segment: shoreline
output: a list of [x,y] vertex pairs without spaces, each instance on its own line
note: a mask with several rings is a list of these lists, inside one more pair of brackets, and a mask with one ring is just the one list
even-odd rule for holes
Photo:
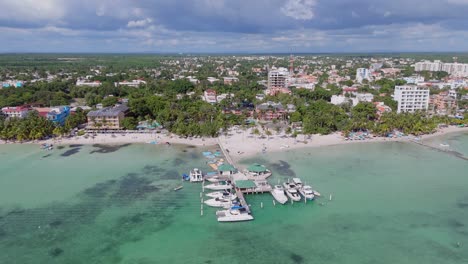
[[[239,161],[262,153],[265,148],[265,152],[274,152],[297,149],[312,148],[327,146],[334,146],[338,145],[380,142],[411,142],[416,136],[407,136],[396,138],[373,137],[361,140],[345,140],[339,131],[328,135],[311,135],[309,136],[301,135],[296,138],[288,137],[284,134],[274,135],[262,139],[257,136],[252,135],[252,129],[242,130],[237,130],[231,129],[227,135],[223,135],[216,138],[184,138],[174,135],[159,134],[154,133],[152,134],[98,134],[94,137],[57,138],[45,140],[24,142],[22,143],[1,141],[0,145],[9,144],[38,144],[70,145],[77,144],[81,145],[102,144],[107,145],[144,143],[151,144],[160,145],[168,143],[178,145],[189,145],[199,147],[205,146],[222,145],[222,148],[229,151],[229,154],[234,163],[238,163]],[[439,129],[436,133],[420,136],[419,142],[448,134],[468,132],[468,127],[464,127],[448,126],[450,127]]]

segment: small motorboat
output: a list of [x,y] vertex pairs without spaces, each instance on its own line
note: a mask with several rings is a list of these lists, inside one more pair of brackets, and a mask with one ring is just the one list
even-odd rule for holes
[[441,143],[440,146],[446,148],[450,147],[450,145],[445,143]]
[[231,200],[222,198],[214,198],[212,199],[211,199],[204,201],[205,204],[212,207],[225,207],[229,208],[231,206],[232,202]]
[[288,200],[287,196],[285,195],[284,188],[280,185],[275,185],[272,191],[271,192],[272,195],[276,201],[282,204],[285,204]]
[[227,191],[219,191],[215,192],[207,193],[206,196],[213,198],[220,198],[232,200],[234,200],[238,197],[236,195],[231,193]]
[[179,187],[175,187],[174,190],[175,191],[177,191],[183,188],[183,186],[177,186]]
[[233,222],[248,221],[253,220],[253,216],[249,215],[245,208],[238,208],[240,209],[235,209],[221,210],[216,212],[216,214],[218,222]]
[[315,197],[314,192],[311,186],[307,185],[306,185],[299,189],[299,192],[305,199],[309,200],[313,200]]
[[205,186],[205,188],[213,190],[227,190],[232,189],[232,185],[229,182],[225,181],[218,181],[220,182],[213,183]]
[[203,177],[201,169],[195,168],[194,169],[190,171],[189,178],[190,178],[190,182],[201,182],[203,181]]

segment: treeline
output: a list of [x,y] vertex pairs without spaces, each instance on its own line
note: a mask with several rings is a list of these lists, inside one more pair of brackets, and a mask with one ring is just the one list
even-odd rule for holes
[[19,141],[40,140],[53,135],[66,135],[74,128],[86,122],[86,114],[82,109],[78,109],[75,114],[71,115],[67,118],[64,126],[57,125],[38,114],[38,112],[34,111],[29,112],[25,118],[7,118],[4,116],[0,115],[0,139],[14,141]]

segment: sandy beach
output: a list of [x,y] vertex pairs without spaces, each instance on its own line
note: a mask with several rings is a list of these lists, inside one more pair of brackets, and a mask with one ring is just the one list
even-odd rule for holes
[[[250,130],[245,131],[233,131],[227,136],[219,136],[219,142],[224,148],[228,150],[233,161],[236,162],[242,159],[262,153],[263,149],[268,152],[286,151],[292,149],[308,148],[315,147],[330,146],[342,144],[354,144],[374,142],[407,142],[414,140],[415,136],[406,136],[398,138],[370,137],[372,138],[361,140],[347,140],[339,133],[335,133],[328,135],[316,135],[306,136],[300,135],[296,138],[288,137],[284,135],[274,135],[263,139],[256,136],[252,135]],[[468,127],[460,128],[455,126],[451,126],[446,128],[440,129],[435,133],[428,135],[424,135],[420,137],[420,141],[422,141],[435,137],[451,133],[462,132],[468,132]]]
[[[328,146],[343,144],[353,144],[375,142],[406,142],[414,140],[414,136],[407,136],[396,138],[372,137],[362,140],[346,140],[339,132],[327,135],[299,135],[296,139],[284,134],[272,135],[268,137],[261,137],[252,133],[252,129],[243,130],[237,129],[231,129],[227,135],[222,135],[217,138],[185,138],[175,135],[159,133],[143,134],[98,134],[93,137],[89,136],[88,137],[56,138],[43,141],[29,142],[24,143],[40,144],[44,143],[58,145],[83,144],[117,144],[138,143],[161,144],[180,144],[198,146],[210,146],[220,144],[224,149],[228,150],[233,162],[237,163],[239,160],[262,153],[263,151],[270,152],[285,151],[293,149]],[[461,128],[454,126],[440,129],[435,133],[428,135],[424,135],[420,137],[421,141],[446,134],[458,132],[468,132],[468,127]],[[6,144],[2,140],[0,144]]]

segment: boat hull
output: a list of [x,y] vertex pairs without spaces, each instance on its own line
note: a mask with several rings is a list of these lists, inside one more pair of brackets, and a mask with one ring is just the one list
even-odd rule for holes
[[288,200],[288,197],[282,193],[283,194],[273,191],[271,193],[275,200],[281,204],[285,204]]

